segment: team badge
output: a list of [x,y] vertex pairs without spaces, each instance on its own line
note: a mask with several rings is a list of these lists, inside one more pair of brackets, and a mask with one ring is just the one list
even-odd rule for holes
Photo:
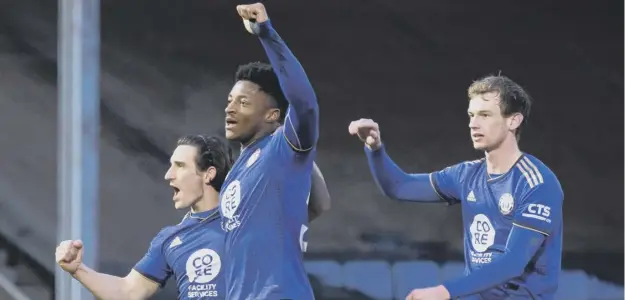
[[246,167],[249,167],[257,161],[260,155],[261,151],[261,150],[259,147],[249,158],[246,163]]
[[507,215],[511,213],[513,211],[514,205],[514,200],[511,194],[509,193],[505,193],[500,197],[499,202],[499,207],[500,211],[503,215]]

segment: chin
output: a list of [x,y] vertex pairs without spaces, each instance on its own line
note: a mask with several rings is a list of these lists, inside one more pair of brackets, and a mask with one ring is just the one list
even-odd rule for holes
[[180,210],[185,209],[189,207],[190,206],[185,204],[181,201],[177,201],[179,202],[175,202],[174,205],[175,209]]
[[482,151],[486,151],[488,147],[485,145],[481,143],[473,143],[473,146],[475,150]]
[[236,140],[237,136],[233,131],[226,129],[225,132],[225,138],[228,140]]
[[245,134],[226,129],[225,134],[225,138],[229,141],[239,142],[243,143],[245,139],[243,137]]

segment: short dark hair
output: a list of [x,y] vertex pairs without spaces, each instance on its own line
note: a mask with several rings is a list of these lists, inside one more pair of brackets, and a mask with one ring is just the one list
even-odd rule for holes
[[472,83],[468,89],[468,94],[469,100],[475,96],[482,95],[486,93],[497,93],[500,101],[501,114],[506,117],[518,112],[523,115],[523,121],[515,133],[517,140],[519,140],[522,127],[527,123],[530,113],[533,100],[524,88],[506,76],[498,75],[497,76],[489,75],[478,80]]
[[280,109],[280,116],[279,120],[282,124],[286,115],[286,111],[288,108],[288,103],[280,85],[277,75],[271,65],[263,62],[251,62],[240,66],[239,66],[235,75],[235,82],[243,80],[252,82],[258,85],[262,91],[266,93],[275,100],[278,109]]
[[196,162],[196,166],[199,171],[205,171],[211,166],[216,169],[216,177],[209,183],[216,191],[220,191],[225,179],[233,164],[233,158],[232,151],[228,144],[219,137],[197,134],[193,135],[186,135],[179,138],[177,144],[178,146],[185,145],[193,146],[197,149]]

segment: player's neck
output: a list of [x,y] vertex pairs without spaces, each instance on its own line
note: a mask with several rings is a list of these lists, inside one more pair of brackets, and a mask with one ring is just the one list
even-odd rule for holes
[[487,170],[489,174],[503,174],[509,171],[518,160],[522,153],[519,148],[517,143],[516,138],[512,137],[507,139],[497,148],[490,151],[485,152],[485,156],[487,165]]
[[219,202],[219,194],[216,190],[211,187],[206,187],[204,193],[203,197],[199,200],[193,205],[191,207],[191,213],[199,213],[208,211],[213,209],[217,207]]
[[271,124],[269,125],[264,127],[257,132],[247,141],[241,143],[241,148],[242,150],[252,144],[256,141],[274,132],[280,125],[280,124]]

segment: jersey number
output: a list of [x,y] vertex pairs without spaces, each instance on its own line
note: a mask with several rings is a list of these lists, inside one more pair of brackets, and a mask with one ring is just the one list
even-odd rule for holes
[[305,239],[306,232],[308,231],[308,226],[304,225],[302,225],[300,229],[300,234],[299,238],[300,246],[302,252],[306,252],[308,243],[307,240],[307,238]]
[[[308,230],[308,226],[307,226],[304,224],[303,224],[300,229],[299,241],[301,250],[302,252],[306,252],[308,243],[306,234]],[[310,191],[309,193],[306,202],[306,206],[308,206],[310,199]]]

